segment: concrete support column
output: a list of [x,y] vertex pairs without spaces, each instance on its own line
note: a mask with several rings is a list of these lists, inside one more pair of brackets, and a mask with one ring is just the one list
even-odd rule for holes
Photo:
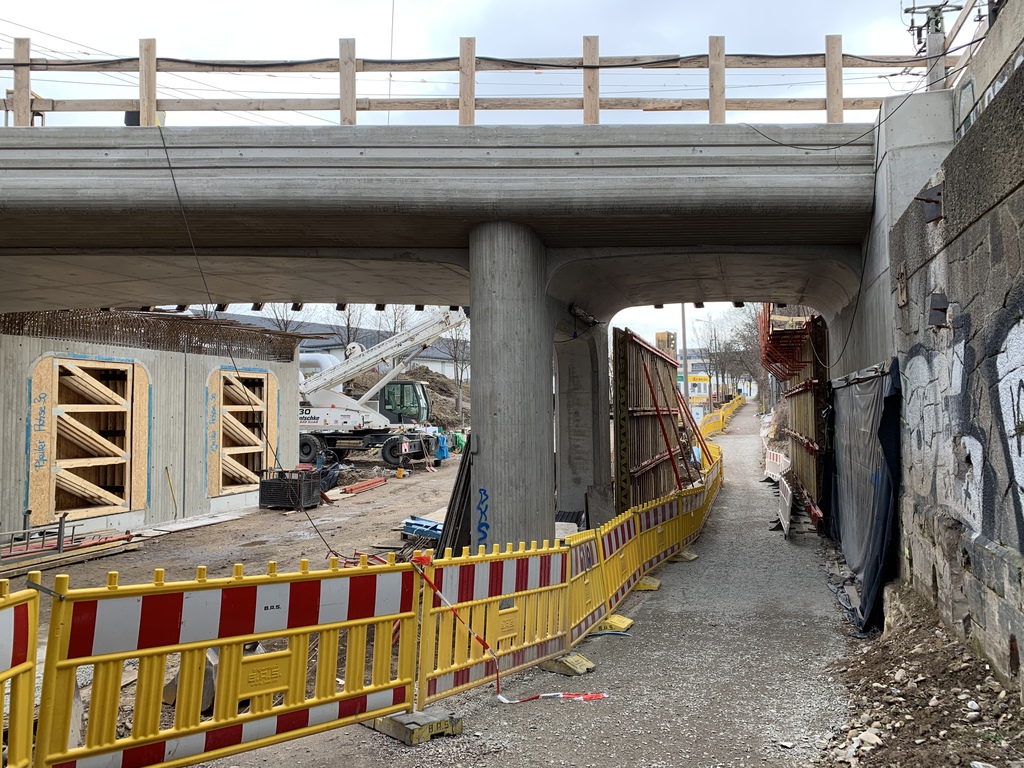
[[543,244],[528,226],[506,222],[495,222],[476,226],[469,235],[470,277],[473,342],[471,346],[473,485],[471,539],[472,546],[554,540],[553,392],[552,331],[545,288],[546,256]]
[[556,345],[558,402],[556,411],[558,416],[556,445],[557,461],[557,495],[559,511],[583,511],[587,487],[610,485],[611,476],[608,332],[606,324],[588,329],[581,338]]

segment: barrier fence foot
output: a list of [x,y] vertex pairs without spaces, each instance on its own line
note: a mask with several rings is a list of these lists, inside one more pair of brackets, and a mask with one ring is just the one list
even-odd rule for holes
[[620,615],[614,614],[608,616],[595,627],[594,632],[624,632],[629,630],[635,623],[633,619]]
[[595,664],[585,657],[578,653],[574,652],[556,659],[552,659],[544,662],[539,665],[542,670],[566,676],[578,676],[592,671],[596,668]]
[[368,727],[398,740],[410,746],[414,746],[440,736],[461,736],[463,729],[462,719],[455,717],[454,713],[440,707],[428,707],[422,711],[399,714],[386,717],[380,717],[363,723]]
[[699,555],[687,549],[669,558],[669,562],[691,562],[697,560]]
[[637,581],[634,587],[634,591],[655,591],[661,588],[661,580],[651,576],[646,576]]

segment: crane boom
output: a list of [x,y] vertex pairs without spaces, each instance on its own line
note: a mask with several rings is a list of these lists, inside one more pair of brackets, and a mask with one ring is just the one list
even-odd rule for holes
[[300,394],[304,397],[323,390],[332,388],[395,358],[418,346],[424,349],[444,334],[465,322],[468,318],[462,309],[442,311],[366,350],[356,354],[339,364],[305,378],[300,385]]

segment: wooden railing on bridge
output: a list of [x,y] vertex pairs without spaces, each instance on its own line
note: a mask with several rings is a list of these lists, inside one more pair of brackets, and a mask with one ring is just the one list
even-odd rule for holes
[[[828,123],[842,123],[844,110],[875,110],[883,97],[850,98],[843,95],[843,72],[848,68],[875,69],[896,67],[922,69],[933,67],[934,58],[885,55],[862,56],[843,52],[841,35],[828,35],[824,53],[781,55],[725,54],[725,37],[710,36],[708,52],[691,55],[600,56],[597,36],[584,36],[582,57],[513,59],[477,55],[475,37],[461,38],[458,57],[409,60],[382,60],[357,58],[355,39],[340,39],[338,57],[294,61],[158,58],[155,39],[139,40],[139,57],[98,60],[79,60],[32,58],[30,38],[15,38],[13,58],[0,58],[0,71],[14,70],[13,88],[4,100],[4,110],[13,112],[15,126],[32,126],[34,117],[56,112],[139,112],[141,126],[156,126],[160,111],[338,111],[341,125],[354,125],[359,111],[458,110],[460,125],[473,125],[477,110],[582,110],[584,124],[598,124],[603,110],[676,111],[708,111],[710,123],[724,123],[728,111],[825,111]],[[339,77],[339,96],[318,98],[158,98],[157,73],[336,73]],[[708,98],[616,97],[600,95],[600,72],[619,69],[707,69]],[[825,97],[769,98],[726,98],[725,75],[727,69],[825,69]],[[31,72],[126,72],[138,75],[138,99],[54,99],[41,97],[32,92]],[[477,72],[542,71],[582,71],[582,94],[578,97],[476,97]],[[356,98],[356,78],[358,73],[458,72],[459,97]],[[961,56],[943,55],[942,64],[955,67],[961,64]]]

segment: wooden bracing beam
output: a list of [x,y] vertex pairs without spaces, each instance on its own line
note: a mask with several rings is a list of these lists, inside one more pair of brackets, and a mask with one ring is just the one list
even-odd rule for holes
[[86,480],[70,471],[58,470],[55,476],[55,481],[58,488],[97,505],[111,505],[119,507],[128,507],[127,502],[118,496]]
[[64,413],[57,413],[57,435],[67,439],[96,456],[106,456],[127,459],[128,452],[90,429],[74,418]]
[[[244,424],[229,412],[225,411],[222,414],[222,425],[225,435],[229,437],[237,443],[246,446],[261,446],[263,442],[260,435]],[[259,429],[258,424],[255,428]]]
[[241,484],[253,484],[258,485],[259,481],[259,477],[229,455],[225,453],[221,455],[221,464],[224,475],[234,481]]
[[60,382],[95,403],[100,404],[115,405],[124,408],[128,408],[128,402],[122,397],[77,365],[65,362],[60,364],[60,368],[72,375],[60,377]]
[[224,384],[223,386],[225,398],[229,398],[237,404],[250,405],[260,407],[264,405],[263,401],[256,395],[246,387],[233,375],[229,373],[224,375]]

